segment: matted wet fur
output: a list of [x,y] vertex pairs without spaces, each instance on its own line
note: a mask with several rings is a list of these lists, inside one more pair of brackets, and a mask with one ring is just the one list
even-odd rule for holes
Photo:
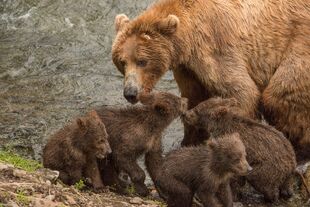
[[264,195],[266,200],[271,201],[277,201],[280,193],[285,196],[291,196],[292,192],[290,180],[295,172],[296,164],[296,157],[292,146],[288,139],[285,138],[281,132],[277,131],[274,127],[243,117],[240,113],[240,109],[235,99],[212,98],[201,103],[194,108],[188,111],[183,118],[183,121],[190,125],[203,128],[207,131],[214,137],[222,136],[223,134],[236,132],[240,134],[240,137],[246,148],[248,162],[254,168],[250,175],[245,176],[247,180],[253,187]]
[[229,183],[231,178],[235,175],[243,175],[252,170],[246,159],[246,154],[245,147],[240,139],[239,134],[235,133],[233,134],[228,134],[216,139],[209,139],[205,147],[204,145],[193,147],[186,147],[170,152],[165,158],[157,178],[155,181],[155,185],[161,195],[167,202],[169,207],[191,207],[193,196],[195,192],[205,207],[221,207],[219,206],[229,207],[233,206],[231,191]]
[[[128,101],[133,103],[138,101],[138,93],[145,91],[151,91],[160,78],[171,68],[182,96],[189,98],[189,109],[211,97],[219,96],[227,98],[235,98],[244,114],[253,118],[258,110],[259,102],[267,120],[286,135],[298,150],[308,152],[303,155],[310,157],[310,37],[310,0],[210,0],[158,0],[145,11],[132,20],[123,14],[115,16],[115,26],[117,34],[112,47],[112,53],[113,61],[121,73],[125,75],[124,95]],[[190,126],[185,125],[185,135],[182,145],[191,145],[200,143],[205,136]]]
[[104,187],[101,178],[97,163],[97,158],[103,159],[112,151],[108,142],[108,135],[105,127],[95,111],[91,111],[84,117],[78,118],[60,130],[50,137],[43,151],[43,163],[44,167],[59,171],[60,173],[59,178],[65,183],[71,185],[83,178],[90,178],[93,186],[97,191]]
[[[157,170],[161,163],[162,155],[162,150],[161,141],[163,131],[169,126],[172,121],[187,110],[187,99],[179,97],[169,93],[161,92],[148,94],[141,95],[140,100],[143,105],[139,106],[133,106],[124,108],[110,107],[105,107],[97,108],[96,110],[106,127],[109,136],[109,140],[112,150],[112,161],[111,165],[116,168],[117,173],[111,172],[111,168],[108,173],[115,178],[115,175],[122,171],[128,174],[131,179],[138,194],[145,196],[149,193],[144,183],[145,179],[145,172],[137,165],[137,158],[145,153],[145,162],[148,172],[153,180],[156,176]],[[104,179],[109,181],[104,174],[104,170],[102,171]]]

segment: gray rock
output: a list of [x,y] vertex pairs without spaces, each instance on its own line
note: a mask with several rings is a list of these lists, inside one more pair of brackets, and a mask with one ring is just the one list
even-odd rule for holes
[[132,198],[129,202],[132,204],[142,204],[143,203],[143,199],[142,199],[139,197],[136,197]]

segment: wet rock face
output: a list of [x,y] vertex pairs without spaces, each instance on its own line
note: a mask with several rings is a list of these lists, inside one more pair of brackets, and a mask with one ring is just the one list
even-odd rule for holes
[[[62,126],[65,122],[95,106],[102,105],[122,105],[127,103],[122,95],[123,87],[123,77],[115,68],[111,60],[111,47],[114,36],[114,16],[120,13],[125,13],[132,19],[154,1],[152,0],[100,0],[96,1],[84,0],[70,0],[66,1],[58,0],[3,0],[0,5],[0,103],[0,146],[6,144],[14,147],[37,159],[41,157],[41,146],[46,142],[46,138]],[[177,143],[182,137],[183,132],[180,122],[176,122],[167,132],[165,142],[166,149]],[[177,88],[172,76],[168,74],[158,85],[159,89],[177,93]]]

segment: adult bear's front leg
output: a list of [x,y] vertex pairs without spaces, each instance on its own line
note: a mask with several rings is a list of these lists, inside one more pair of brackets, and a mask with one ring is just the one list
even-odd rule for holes
[[301,36],[300,39],[294,40],[291,46],[287,48],[287,53],[277,70],[271,79],[267,87],[263,93],[263,102],[266,119],[279,130],[286,134],[294,146],[297,151],[298,158],[301,160],[310,158],[310,45],[309,47],[310,42],[307,38],[303,40]]
[[[198,67],[201,67],[198,69],[190,69],[183,67],[174,70],[174,75],[181,92],[181,95],[189,99],[189,110],[201,102],[211,97],[218,96],[225,98],[235,98],[238,102],[243,115],[252,118],[256,118],[257,108],[260,96],[260,93],[256,85],[249,75],[245,64],[241,59],[230,57],[222,57],[217,60],[202,60]],[[195,129],[194,126],[189,126],[185,125],[184,136],[182,143],[182,146],[199,144],[210,136],[203,130]]]
[[[191,71],[183,66],[182,66],[177,69],[173,70],[174,76],[175,79],[178,85],[182,97],[184,97],[188,98],[188,108],[190,109],[194,107],[200,103],[201,102],[209,98],[210,92],[209,94],[202,84],[201,86],[199,81]],[[183,146],[198,145],[202,143],[203,141],[209,137],[209,135],[206,131],[202,129],[198,129],[193,126],[188,125],[184,123],[184,137],[181,144]]]

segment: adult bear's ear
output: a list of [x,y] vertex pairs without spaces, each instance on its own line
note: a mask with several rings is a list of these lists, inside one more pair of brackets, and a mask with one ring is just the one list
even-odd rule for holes
[[130,22],[129,18],[124,14],[118,14],[115,18],[115,23],[114,21],[115,27],[115,29],[117,33],[124,28],[124,26]]
[[166,35],[170,35],[176,32],[178,27],[180,23],[180,22],[179,18],[175,15],[170,14],[165,18],[158,22],[156,26],[157,26],[158,31],[162,34]]

